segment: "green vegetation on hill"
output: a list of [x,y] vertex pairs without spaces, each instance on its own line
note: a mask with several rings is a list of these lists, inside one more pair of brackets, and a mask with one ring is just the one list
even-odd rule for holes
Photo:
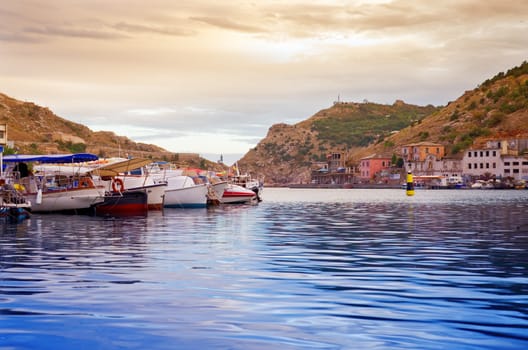
[[428,115],[439,109],[432,106],[424,107],[406,104],[402,102],[396,102],[392,106],[368,102],[366,103],[337,103],[331,110],[327,110],[323,114],[326,118],[315,119],[312,124],[312,130],[317,131],[317,136],[322,142],[327,142],[333,147],[340,145],[345,145],[348,147],[365,147],[374,142],[382,140],[393,132],[397,131],[414,123],[418,123]]
[[423,107],[408,105],[399,100],[392,105],[384,105],[370,102],[358,103],[337,103],[332,107],[322,110],[306,120],[294,125],[278,124],[271,127],[266,137],[239,161],[239,165],[246,171],[264,176],[267,182],[279,184],[309,182],[312,165],[316,167],[321,165],[310,163],[318,161],[326,162],[326,156],[332,152],[341,152],[347,156],[347,166],[355,167],[362,157],[378,154],[390,156],[397,159],[402,145],[424,141],[445,144],[448,157],[459,158],[466,149],[473,147],[483,147],[483,143],[490,138],[509,138],[528,137],[528,62],[523,62],[520,66],[498,74],[471,91],[467,91],[460,97],[443,108],[428,106]]

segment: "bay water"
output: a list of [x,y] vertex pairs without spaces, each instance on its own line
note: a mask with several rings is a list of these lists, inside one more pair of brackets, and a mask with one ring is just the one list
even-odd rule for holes
[[0,349],[523,349],[528,347],[528,190],[417,190],[411,198],[402,190],[265,188],[264,201],[256,205],[226,205],[202,209],[166,209],[160,212],[151,211],[147,217],[103,218],[78,215],[36,214],[19,224],[0,223]]

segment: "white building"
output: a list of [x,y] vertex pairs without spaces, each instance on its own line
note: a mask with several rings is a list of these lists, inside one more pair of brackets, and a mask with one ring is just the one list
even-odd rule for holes
[[485,176],[499,179],[503,178],[510,177],[516,180],[528,180],[528,158],[519,155],[527,149],[527,139],[516,139],[514,140],[508,140],[498,141],[494,140],[486,142],[486,148],[480,149],[473,149],[466,151],[462,160],[463,174],[475,177]]
[[449,158],[438,158],[432,154],[428,154],[423,161],[408,161],[406,164],[406,170],[411,172],[415,175],[422,176],[420,175],[435,176],[442,176],[446,178],[453,177],[458,177],[462,176],[462,171],[461,160],[457,159]]
[[462,160],[463,173],[472,176],[477,177],[488,174],[497,178],[501,178],[503,173],[501,153],[501,149],[494,148],[492,149],[473,149],[466,151]]

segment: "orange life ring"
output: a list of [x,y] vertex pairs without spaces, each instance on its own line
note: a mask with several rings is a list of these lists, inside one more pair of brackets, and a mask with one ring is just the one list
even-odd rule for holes
[[123,192],[125,188],[124,189],[124,184],[122,179],[118,178],[114,178],[112,182],[112,188],[113,192]]

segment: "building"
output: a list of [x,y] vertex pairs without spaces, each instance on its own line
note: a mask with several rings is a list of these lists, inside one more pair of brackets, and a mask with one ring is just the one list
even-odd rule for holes
[[440,144],[429,142],[421,142],[402,146],[402,158],[404,161],[406,171],[413,174],[417,183],[427,187],[449,187],[463,182],[462,167],[461,160],[454,158],[445,158],[445,146]]
[[342,172],[345,170],[346,154],[341,152],[334,152],[327,155],[328,169],[329,172]]
[[372,155],[367,157],[361,158],[359,164],[359,178],[362,180],[370,180],[374,179],[376,175],[381,173],[384,170],[388,169],[391,165],[391,159],[392,158],[378,155]]
[[528,180],[528,157],[520,155],[528,150],[528,140],[518,139],[516,140],[488,141],[485,148],[479,149],[471,149],[465,152],[462,162],[463,170],[464,174],[468,175],[474,178],[482,177],[499,179],[506,178],[512,178],[515,180]]
[[423,161],[410,161],[406,162],[406,170],[411,172],[416,175],[440,176],[449,177],[456,177],[462,175],[462,167],[460,159],[448,158],[439,158],[432,154],[428,154]]
[[0,124],[0,145],[5,146],[6,146],[8,142],[7,129],[7,124]]
[[324,185],[341,186],[352,183],[354,178],[353,169],[346,167],[346,153],[340,152],[332,152],[327,155],[327,163],[319,162],[312,163],[311,184]]
[[425,161],[428,155],[434,155],[438,159],[442,159],[445,155],[445,147],[440,144],[429,142],[422,142],[416,143],[409,144],[402,146],[401,155],[405,162],[414,162],[418,161],[421,162]]

